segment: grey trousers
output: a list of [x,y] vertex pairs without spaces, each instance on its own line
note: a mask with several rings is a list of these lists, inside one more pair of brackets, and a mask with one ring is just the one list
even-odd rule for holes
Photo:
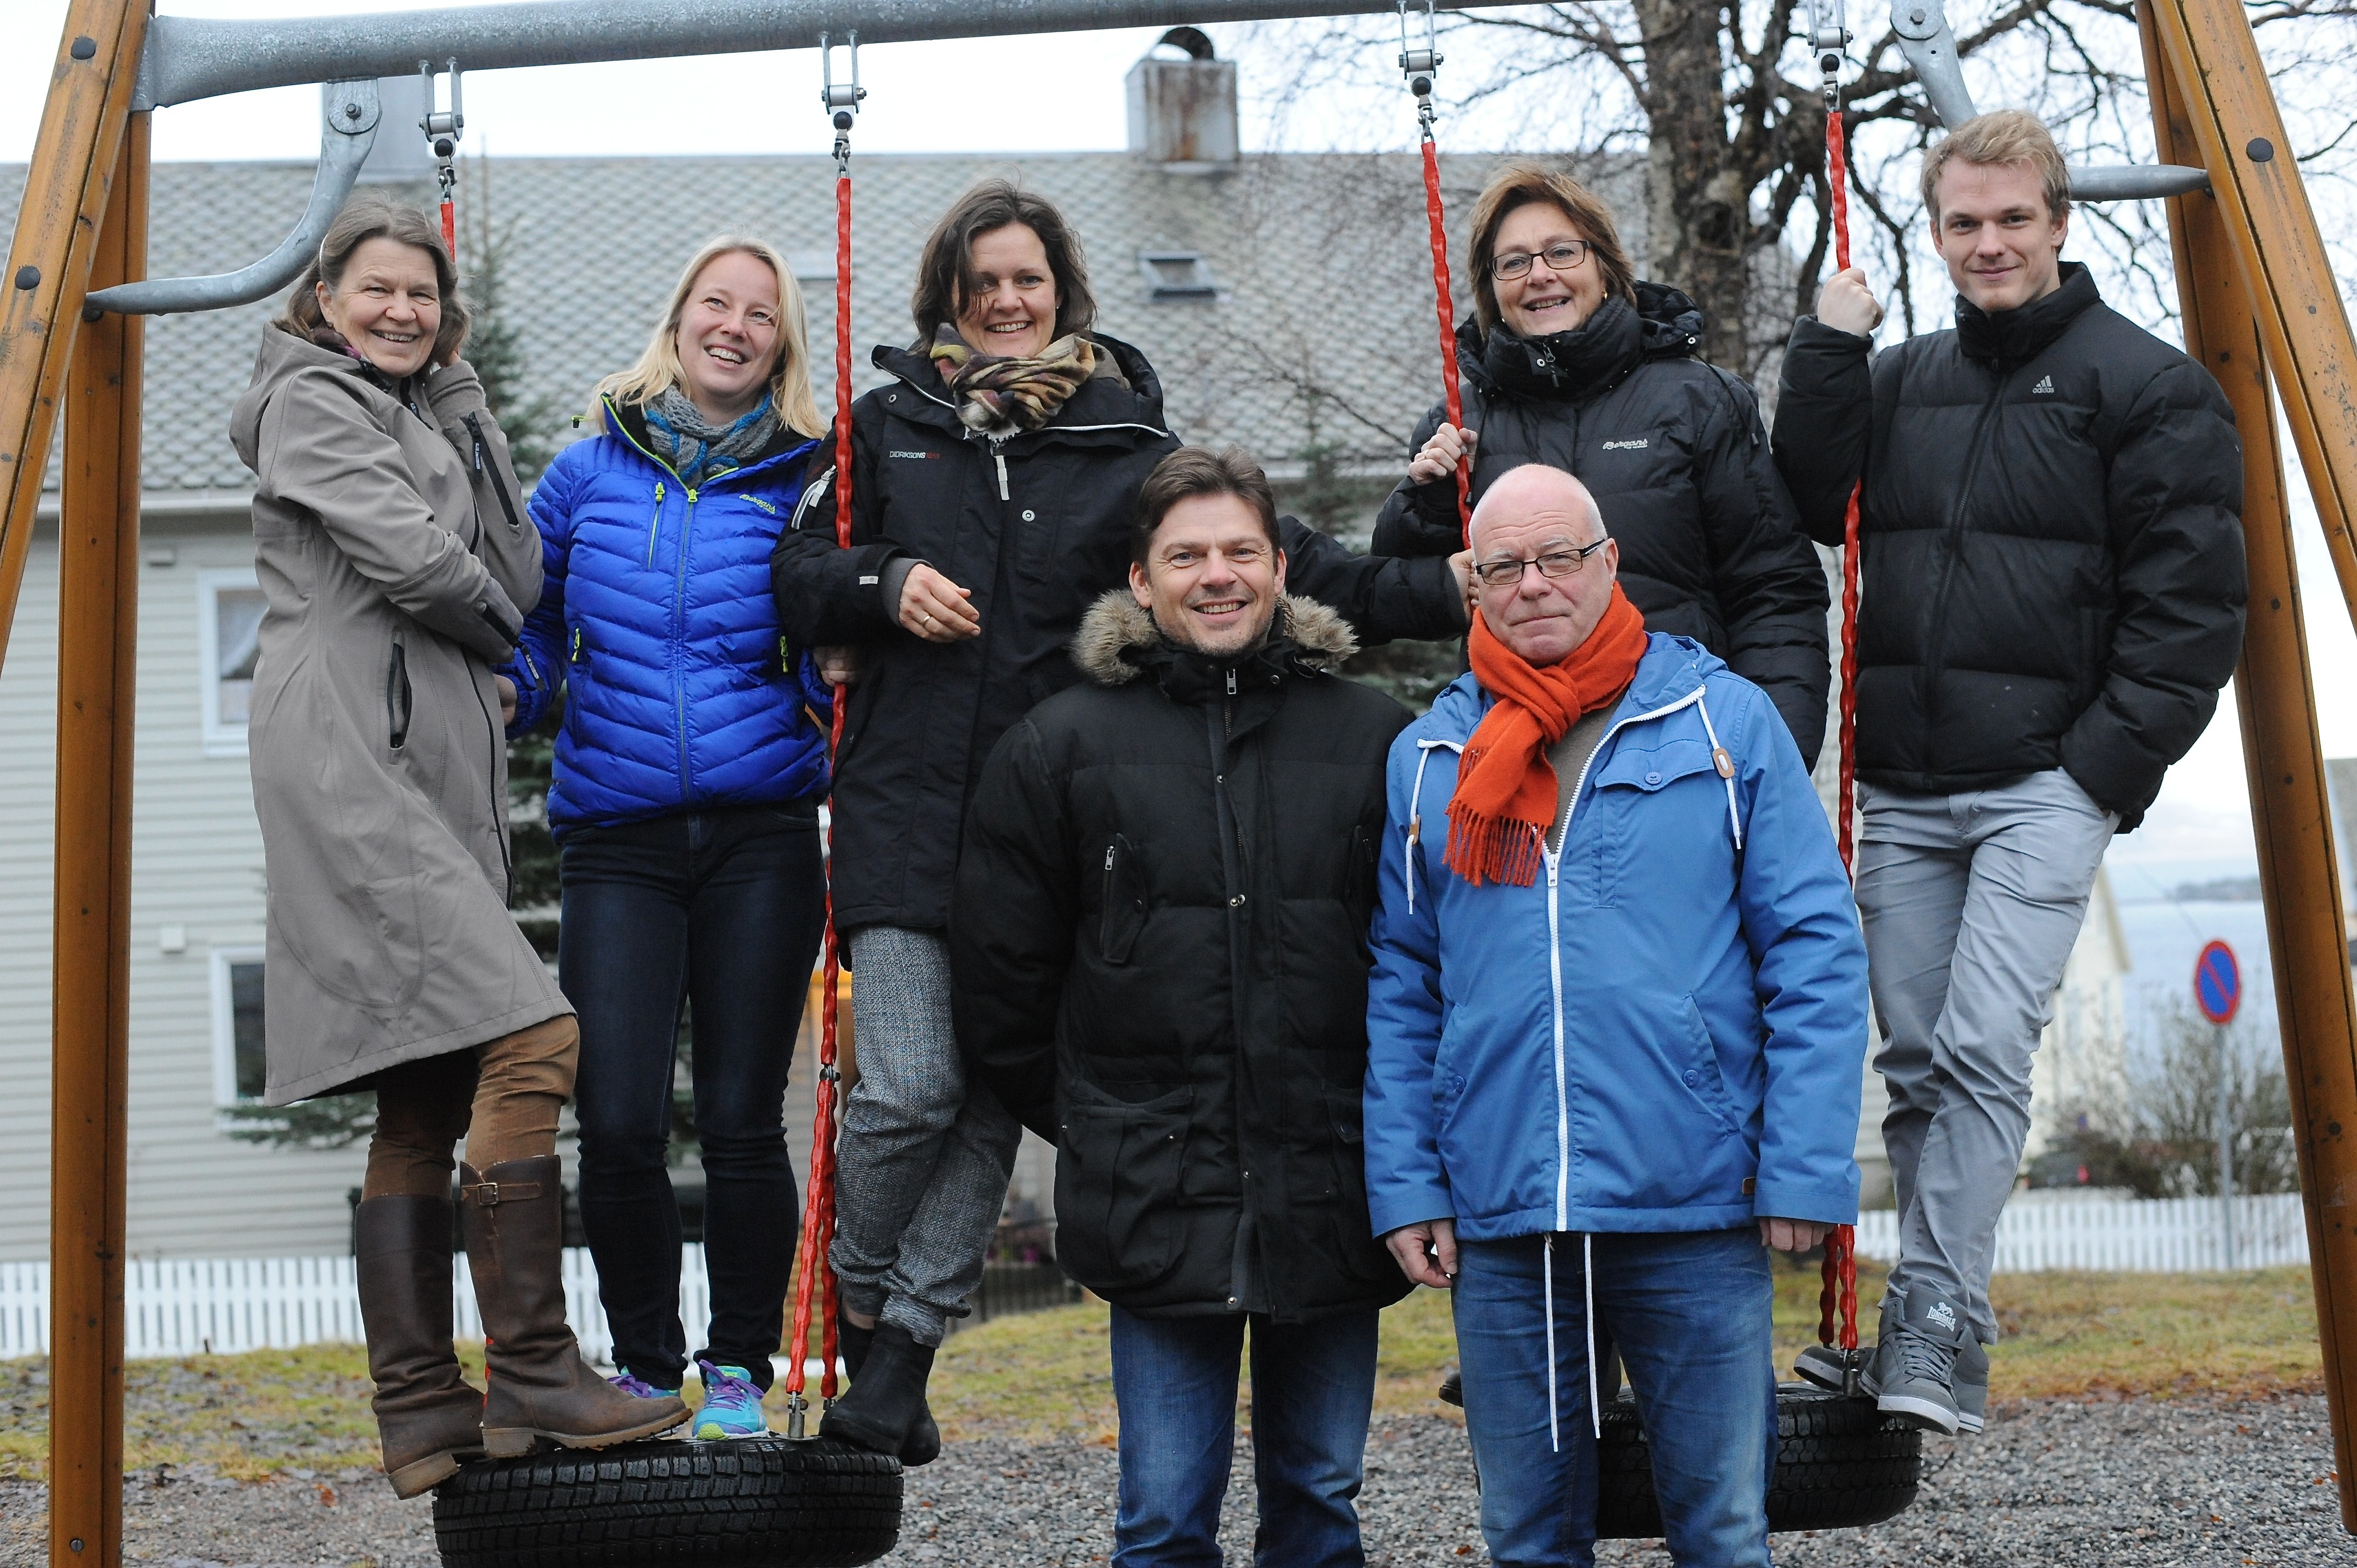
[[967,1083],[952,1026],[948,945],[940,932],[870,926],[849,936],[858,1080],[846,1099],[838,1160],[836,1230],[829,1254],[845,1306],[905,1328],[919,1344],[939,1345],[949,1317],[965,1316],[1003,1208],[1022,1129],[985,1086]]
[[2059,768],[1990,789],[1929,797],[1860,787],[1864,821],[1856,886],[1882,1046],[1874,1061],[1890,1093],[1883,1131],[1901,1216],[1900,1261],[1889,1279],[1895,1293],[1920,1283],[1964,1306],[1978,1341],[1994,1345],[1998,1335],[1986,1294],[1996,1221],[2014,1184],[2029,1126],[2032,1060],[2117,820]]

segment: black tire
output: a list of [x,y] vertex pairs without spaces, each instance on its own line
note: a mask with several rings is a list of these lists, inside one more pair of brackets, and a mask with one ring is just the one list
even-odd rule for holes
[[[1871,1400],[1846,1397],[1792,1382],[1778,1389],[1779,1450],[1766,1504],[1770,1532],[1861,1527],[1891,1519],[1914,1502],[1921,1475],[1921,1431],[1880,1413]],[[1650,1454],[1631,1393],[1625,1391],[1603,1410],[1598,1526],[1598,1539],[1649,1539],[1663,1534],[1653,1487]]]
[[694,1563],[700,1568],[856,1568],[891,1552],[898,1538],[904,1487],[899,1460],[825,1439],[800,1442],[774,1436],[719,1442],[651,1441],[594,1451],[565,1451],[468,1466],[436,1489],[434,1507],[437,1541],[445,1568],[635,1568],[639,1564]]

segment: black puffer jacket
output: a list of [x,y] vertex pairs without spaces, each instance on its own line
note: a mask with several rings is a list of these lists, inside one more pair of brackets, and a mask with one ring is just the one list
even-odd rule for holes
[[[834,787],[834,900],[839,924],[939,929],[947,925],[961,815],[980,764],[1000,735],[1032,706],[1079,679],[1065,647],[1097,596],[1125,583],[1135,494],[1153,465],[1180,444],[1163,424],[1159,383],[1142,354],[1115,339],[1094,337],[1122,374],[1087,381],[1043,429],[996,443],[962,426],[932,362],[910,352],[878,347],[874,361],[899,379],[854,405],[854,549],[836,548],[832,464],[818,473],[771,559],[781,631],[793,649],[855,643],[863,651]],[[1462,599],[1445,561],[1364,558],[1287,518],[1283,535],[1293,588],[1340,611],[1365,641],[1457,636],[1466,625]],[[930,644],[901,629],[880,591],[894,558],[920,559],[972,592],[983,635],[951,646]]]
[[[1466,424],[1478,433],[1471,495],[1476,503],[1501,472],[1534,461],[1573,473],[1590,489],[1620,547],[1620,584],[1652,631],[1694,638],[1769,693],[1812,767],[1824,736],[1829,680],[1826,579],[1772,465],[1754,392],[1743,381],[1692,357],[1703,328],[1701,312],[1678,290],[1640,282],[1636,308],[1613,296],[1574,330],[1529,340],[1501,328],[1485,338],[1471,322],[1458,330]],[[1460,530],[1453,478],[1425,485],[1403,480],[1380,514],[1372,546],[1381,554],[1429,554],[1459,549]],[[1410,451],[1419,451],[1446,416],[1437,405],[1418,426]]]
[[1801,318],[1785,360],[1773,447],[1811,534],[1828,545],[1840,542],[1846,499],[1863,467],[1857,752],[1860,776],[1898,791],[1947,793],[1988,787],[2060,766],[2130,831],[2157,795],[2164,774],[2203,731],[2240,653],[2246,581],[2240,514],[2243,464],[2230,403],[2207,371],[2104,306],[2084,266],[2065,263],[2062,287],[2018,309],[1992,316],[1959,298],[1956,329],[1917,336],[1867,361],[1867,339]]
[[1092,609],[1074,649],[1091,681],[1043,704],[1005,736],[989,759],[968,821],[951,939],[958,1034],[972,1067],[1026,1124],[1058,1142],[1059,1257],[1071,1276],[1127,1309],[1154,1316],[1263,1311],[1286,1322],[1392,1303],[1406,1293],[1405,1277],[1370,1231],[1361,1133],[1369,927],[1388,746],[1410,715],[1390,698],[1330,674],[1353,647],[1340,618],[1305,599],[1287,600],[1284,634],[1242,662],[1226,666],[1172,650],[1125,590]]

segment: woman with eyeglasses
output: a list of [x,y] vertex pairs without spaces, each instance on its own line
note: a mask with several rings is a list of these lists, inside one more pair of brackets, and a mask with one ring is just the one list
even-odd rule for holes
[[1474,501],[1499,474],[1534,461],[1572,472],[1591,490],[1620,550],[1620,584],[1653,631],[1693,638],[1768,692],[1812,765],[1824,737],[1829,682],[1826,577],[1771,460],[1753,390],[1740,378],[1695,357],[1704,325],[1699,308],[1679,290],[1635,279],[1609,207],[1568,176],[1532,161],[1504,165],[1483,189],[1471,217],[1475,318],[1458,328],[1465,424],[1454,427],[1437,405],[1419,427],[1406,477],[1382,510],[1372,544],[1378,555],[1432,555],[1461,548],[1454,468],[1469,453]]

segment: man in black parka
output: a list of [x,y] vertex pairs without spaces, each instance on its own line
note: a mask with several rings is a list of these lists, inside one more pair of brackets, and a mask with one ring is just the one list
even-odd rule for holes
[[[1838,274],[1795,329],[1784,367],[1773,450],[1812,535],[1839,544],[1851,486],[1863,475],[1857,741],[1863,821],[1856,878],[1890,1105],[1883,1128],[1901,1212],[1901,1246],[1867,1382],[1885,1410],[1939,1431],[1980,1430],[1995,1321],[1986,1297],[1996,1222],[2014,1180],[2029,1122],[2031,1061],[2110,839],[2137,825],[2174,763],[2206,727],[2240,650],[2246,583],[2240,521],[2242,456],[2230,406],[2208,371],[2103,305],[2086,268],[2058,258],[2068,228],[2067,170],[2051,137],[2032,116],[2008,111],[1973,119],[1927,155],[1922,187],[1935,237],[1958,291],[1956,329],[1916,337],[1868,360],[1879,309],[1856,270]],[[1837,1385],[1838,1365],[1811,1352],[1802,1374]]]
[[1284,560],[1267,480],[1243,452],[1183,448],[1163,460],[1142,487],[1132,587],[1100,599],[1072,645],[1084,682],[1041,704],[1003,736],[985,764],[966,823],[950,931],[956,1026],[972,1069],[1025,1123],[1058,1144],[1058,1253],[1068,1273],[1110,1300],[1122,1475],[1116,1549],[1137,1563],[1216,1561],[1219,1501],[1226,1485],[1239,1352],[1250,1324],[1263,1559],[1309,1568],[1362,1563],[1355,1509],[1375,1368],[1377,1312],[1406,1291],[1369,1223],[1361,1133],[1370,921],[1388,746],[1410,715],[1392,699],[1332,674],[1356,643],[1334,611],[1284,594]]

